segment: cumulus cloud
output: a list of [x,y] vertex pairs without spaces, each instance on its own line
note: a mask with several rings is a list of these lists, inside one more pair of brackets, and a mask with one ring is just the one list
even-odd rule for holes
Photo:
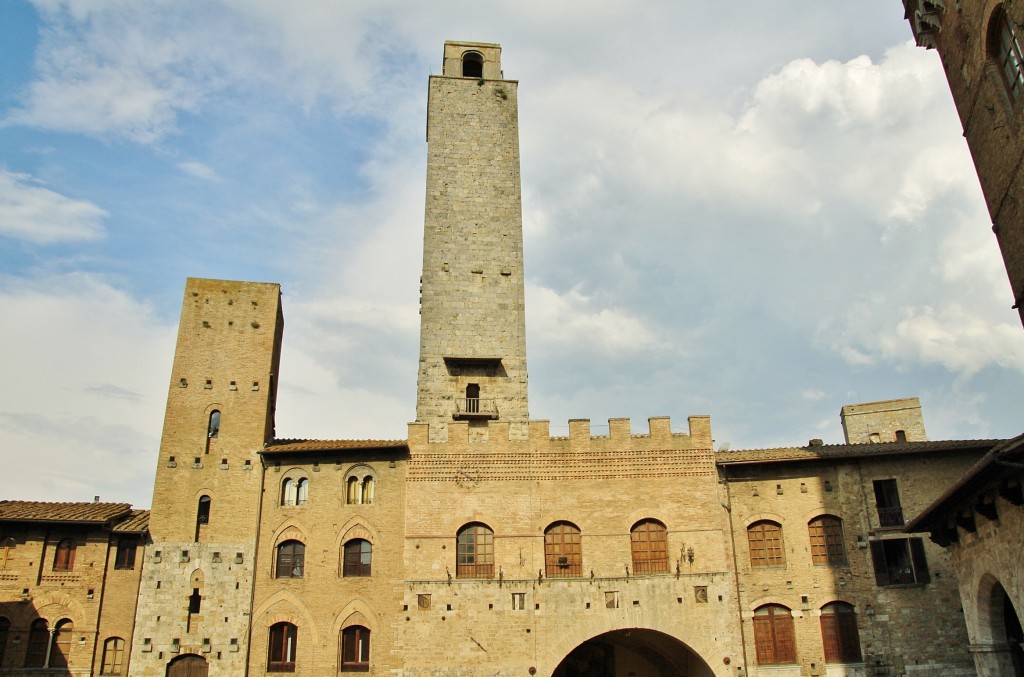
[[109,215],[106,211],[87,201],[71,199],[41,185],[27,174],[16,173],[0,168],[0,235],[33,243],[45,245],[63,242],[83,241],[99,239],[105,235],[103,221]]

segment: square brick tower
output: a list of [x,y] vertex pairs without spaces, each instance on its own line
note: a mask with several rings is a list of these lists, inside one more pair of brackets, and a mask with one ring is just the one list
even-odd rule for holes
[[132,651],[132,675],[144,677],[185,674],[245,675],[263,473],[259,453],[273,436],[276,385],[283,329],[279,285],[190,278],[186,284],[155,481],[150,527],[152,542],[146,549]]
[[445,42],[442,75],[430,77],[427,130],[428,153],[425,212],[423,272],[421,282],[421,335],[416,422],[429,424],[431,441],[447,440],[447,423],[456,420],[468,421],[471,432],[491,421],[510,422],[512,438],[525,437],[528,417],[522,224],[516,81],[502,79],[499,44]]
[[1024,33],[1024,6],[1010,2],[984,1],[904,0],[905,9],[918,45],[938,51],[974,162],[1010,283],[1014,307],[1024,323],[1024,174],[1020,171],[1024,158]]

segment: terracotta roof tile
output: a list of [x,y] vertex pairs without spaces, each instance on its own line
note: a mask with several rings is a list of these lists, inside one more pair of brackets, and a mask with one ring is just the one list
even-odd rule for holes
[[116,533],[143,533],[148,531],[148,524],[150,516],[150,511],[137,509],[131,511],[130,515],[125,519],[119,522],[113,527],[112,531]]
[[131,505],[127,503],[71,502],[43,502],[2,500],[0,504],[0,521],[36,521],[77,522],[102,524],[121,517],[131,516]]
[[948,440],[936,441],[846,444],[725,451],[716,452],[715,457],[716,463],[720,465],[799,461],[865,457],[893,456],[941,451],[980,450],[988,449],[1003,441],[996,439],[984,440]]
[[359,449],[376,449],[407,448],[407,440],[314,440],[292,439],[273,440],[265,446],[263,453],[295,452],[302,451],[321,451]]

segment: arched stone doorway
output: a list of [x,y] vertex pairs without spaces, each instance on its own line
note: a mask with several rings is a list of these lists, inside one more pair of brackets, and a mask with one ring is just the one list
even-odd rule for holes
[[552,673],[552,677],[713,677],[713,671],[703,659],[685,644],[671,636],[654,630],[636,628],[611,631],[590,639],[576,647],[566,656]]
[[988,616],[993,644],[1000,650],[993,657],[1000,663],[999,674],[1004,674],[1008,677],[1024,677],[1024,635],[1019,615],[1002,585],[996,581],[991,590],[988,601]]
[[170,661],[167,666],[166,677],[207,677],[208,673],[208,665],[206,660],[201,656],[189,654],[177,657]]

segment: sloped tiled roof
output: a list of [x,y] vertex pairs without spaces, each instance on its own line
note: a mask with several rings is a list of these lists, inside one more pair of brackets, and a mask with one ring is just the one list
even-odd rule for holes
[[113,527],[112,531],[116,533],[142,533],[147,532],[150,515],[150,511],[137,509],[131,511],[130,515],[126,518],[119,522]]
[[314,440],[292,439],[273,440],[265,446],[263,453],[273,453],[359,449],[394,449],[407,447],[407,440]]
[[130,516],[132,511],[130,503],[74,502],[49,502],[2,500],[0,504],[0,521],[76,522],[96,524],[104,524],[116,519]]
[[987,439],[983,440],[950,440],[934,441],[846,444],[726,451],[715,452],[716,464],[723,465],[823,460],[848,458],[894,456],[945,451],[987,450],[1002,442],[998,439]]

